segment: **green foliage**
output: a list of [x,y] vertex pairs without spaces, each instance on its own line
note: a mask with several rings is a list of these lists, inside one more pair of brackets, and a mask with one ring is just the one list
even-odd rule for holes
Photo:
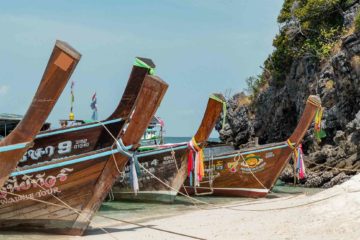
[[[313,56],[319,60],[326,58],[330,55],[332,49],[343,31],[343,12],[354,3],[354,0],[284,0],[283,6],[277,20],[282,26],[280,33],[275,38],[273,42],[275,49],[271,55],[264,63],[266,70],[272,74],[267,78],[271,80],[270,84],[277,87],[282,87],[286,77],[289,73],[292,65],[295,60],[307,55]],[[360,29],[360,16],[358,19],[359,31]]]
[[255,99],[261,91],[261,88],[265,86],[267,82],[266,82],[265,78],[261,75],[257,75],[259,76],[252,76],[247,78],[246,80],[247,88],[246,90],[249,95],[250,95],[250,99]]
[[284,0],[284,2],[281,10],[277,20],[279,23],[283,23],[287,21],[291,20],[291,9],[293,5],[295,0]]
[[357,13],[355,17],[355,29],[358,33],[360,30],[360,11],[358,12]]
[[288,47],[291,43],[287,35],[281,33],[273,40],[273,45],[276,49],[268,59],[264,63],[266,69],[270,71],[272,76],[272,84],[280,87],[285,79],[287,74],[290,70],[295,54],[292,49]]
[[301,47],[299,52],[297,53],[298,57],[300,57],[306,54],[310,54],[317,57],[321,59],[327,58],[330,54],[331,50],[334,46],[338,37],[341,32],[337,26],[336,28],[324,29],[319,29],[319,33],[317,37],[305,39],[302,46]]

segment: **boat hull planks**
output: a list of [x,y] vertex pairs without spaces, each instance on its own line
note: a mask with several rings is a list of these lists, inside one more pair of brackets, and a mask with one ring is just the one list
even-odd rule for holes
[[192,194],[205,194],[221,196],[252,197],[265,197],[272,188],[291,157],[293,153],[293,148],[300,144],[315,115],[317,110],[322,106],[319,98],[315,96],[309,96],[306,106],[297,126],[289,139],[291,146],[286,142],[263,145],[253,148],[229,151],[229,147],[219,146],[210,146],[206,149],[207,155],[205,164],[206,176],[200,184],[200,186],[195,187],[190,184],[189,179],[186,180],[182,192]]
[[[121,172],[128,160],[127,156],[121,155],[115,146],[83,154],[50,161],[28,167],[24,167],[13,173],[6,186],[1,192],[0,201],[0,230],[33,231],[37,231],[71,235],[82,235],[87,228],[93,216],[100,206],[115,180],[120,174],[116,168],[116,165]],[[124,144],[129,145],[138,143],[149,122],[150,122],[168,87],[166,83],[152,76],[147,75],[137,96],[133,113],[126,131],[121,131],[118,137],[122,138]],[[129,115],[133,112],[128,110]],[[128,104],[132,104],[130,100]]]
[[[54,159],[67,157],[93,151],[111,146],[114,141],[112,136],[117,136],[125,123],[130,112],[133,108],[138,93],[146,75],[148,75],[149,69],[136,66],[133,66],[128,82],[122,97],[117,107],[110,116],[110,117],[100,123],[96,122],[73,126],[41,132],[34,141],[34,146],[29,148],[18,165],[19,167],[29,166]],[[111,132],[111,136],[104,127],[104,126]]]
[[6,181],[9,175],[16,167],[18,163],[26,152],[28,148],[32,147],[32,142],[42,127],[61,94],[77,65],[82,55],[66,43],[61,41],[56,41],[54,48],[51,55],[39,86],[31,103],[23,119],[19,123],[13,131],[0,142],[0,147],[26,143],[23,147],[7,151],[0,151],[0,187],[2,187]]
[[[125,176],[117,180],[112,192],[115,200],[132,200],[154,202],[163,202],[167,203],[175,201],[176,194],[180,189],[187,177],[187,168],[188,148],[187,144],[179,144],[181,145],[167,146],[165,147],[160,145],[159,149],[148,151],[138,153],[138,161],[148,172],[141,168],[141,173],[139,177],[139,192],[135,194],[132,190],[129,183],[129,166],[128,164],[125,170]],[[224,97],[220,94],[213,94],[218,100],[211,98],[209,98],[204,114],[203,118],[195,135],[194,138],[199,145],[203,144],[209,137],[222,111]]]
[[[138,176],[139,180],[139,192],[135,195],[130,186],[129,173],[129,165],[126,166],[124,176],[118,179],[112,190],[113,195],[115,200],[131,200],[155,202],[164,202],[168,203],[174,201],[177,193],[187,177],[187,144],[183,144],[183,145],[172,148],[163,149],[160,153],[156,151],[145,152],[146,155],[138,154],[138,162],[151,172],[149,173],[140,168],[141,174]],[[158,179],[165,183],[165,184],[160,183]],[[171,185],[172,189],[167,188]]]

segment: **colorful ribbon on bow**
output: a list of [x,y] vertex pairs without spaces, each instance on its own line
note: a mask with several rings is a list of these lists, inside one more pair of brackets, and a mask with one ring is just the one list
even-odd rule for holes
[[74,103],[75,99],[74,94],[74,81],[72,81],[71,84],[71,103],[69,116],[69,120],[74,120],[75,118],[73,110]]
[[155,68],[154,68],[150,66],[146,63],[140,59],[139,58],[135,58],[135,61],[133,65],[136,66],[148,69],[149,70],[149,74],[152,75],[156,74],[155,73]]
[[303,154],[302,145],[300,144],[294,151],[294,157],[296,160],[296,171],[297,177],[298,179],[302,179],[305,178],[305,167],[304,163]]
[[295,168],[296,173],[295,174],[297,178],[298,179],[302,179],[306,177],[305,167],[303,154],[302,145],[303,144],[299,144],[299,145],[294,147],[294,146],[293,142],[292,144],[289,138],[287,141],[288,146],[292,149],[293,149],[293,157]]
[[326,135],[325,131],[321,129],[321,122],[323,113],[323,109],[321,106],[319,109],[318,107],[315,117],[315,119],[314,134],[317,141],[320,142],[322,138],[326,137]]
[[189,148],[188,157],[188,175],[190,179],[190,186],[194,186],[192,184],[193,182],[195,187],[196,186],[200,186],[200,182],[204,176],[204,155],[203,150],[197,143],[194,136],[188,144],[188,150]]

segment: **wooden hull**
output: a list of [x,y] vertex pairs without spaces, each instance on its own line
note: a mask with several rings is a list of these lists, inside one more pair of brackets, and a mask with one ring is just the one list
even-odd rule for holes
[[[33,231],[43,231],[64,234],[76,234],[79,230],[72,227],[78,216],[77,212],[81,212],[87,203],[87,199],[91,198],[93,189],[110,155],[102,156],[86,161],[67,165],[46,170],[33,172],[23,175],[15,176],[10,178],[6,185],[8,193],[0,199],[0,230]],[[46,202],[41,202],[21,198],[29,197]],[[32,179],[37,183],[32,183],[23,179]],[[61,199],[62,203],[54,197]],[[55,161],[52,165],[56,165]]]
[[[187,176],[187,156],[188,152],[186,143],[183,145],[156,150],[140,153],[138,153],[138,160],[141,165],[151,173],[147,172],[141,168],[141,173],[138,177],[139,187],[139,191],[136,195],[131,188],[129,175],[130,169],[129,165],[126,166],[124,176],[119,178],[112,189],[112,193],[115,200],[134,200],[138,201],[161,202],[170,203],[174,201],[178,191],[184,182]],[[159,178],[163,183],[159,182]]]
[[16,167],[21,158],[32,145],[35,137],[41,129],[51,111],[56,103],[77,65],[81,57],[79,53],[66,43],[57,40],[49,60],[41,81],[36,93],[24,117],[12,132],[0,142],[0,188],[3,186],[9,175]]
[[[139,191],[135,195],[130,186],[130,180],[129,176],[130,168],[128,164],[125,170],[125,176],[119,178],[114,187],[112,193],[115,200],[132,200],[170,203],[174,201],[178,191],[180,190],[187,176],[187,160],[189,151],[187,143],[173,146],[159,145],[158,149],[154,150],[137,153],[138,160],[142,167],[138,182],[139,182]],[[202,120],[194,138],[197,142],[202,143],[207,140],[222,110],[224,98],[221,94],[215,94],[210,97]],[[147,169],[146,172],[143,168]]]
[[[192,194],[211,194],[221,196],[259,197],[265,197],[272,188],[291,157],[295,148],[300,144],[317,111],[321,106],[320,99],[315,96],[309,96],[306,106],[297,126],[288,140],[289,141],[264,145],[252,148],[237,150],[229,150],[229,146],[209,146],[206,150],[207,157],[205,164],[206,174],[199,186],[194,187],[187,178],[185,185],[186,190]],[[185,193],[185,188],[181,190]]]
[[135,66],[134,65],[122,98],[117,107],[110,117],[100,123],[96,122],[42,132],[35,137],[34,141],[34,145],[27,151],[18,164],[20,167],[33,165],[38,163],[85,153],[105,148],[111,146],[114,141],[113,136],[117,136],[127,120],[127,117],[135,104],[136,94],[139,90],[143,82],[146,75],[148,75],[148,69],[140,67]]
[[[12,174],[5,186],[0,192],[0,230],[33,231],[37,231],[71,235],[82,235],[88,226],[92,218],[111,188],[115,180],[128,161],[128,157],[116,147],[112,146],[104,149],[66,158],[58,159],[20,168]],[[139,142],[142,135],[159,105],[167,89],[167,84],[154,77],[147,76],[136,98],[135,111],[128,111],[129,116],[132,115],[127,128],[122,130],[119,136],[126,145],[133,145]],[[132,104],[130,100],[127,104]]]
[[[245,149],[239,152],[243,155],[245,162],[236,151],[230,152],[226,154],[207,158],[205,162],[206,176],[198,188],[191,187],[188,179],[184,184],[189,194],[210,194],[218,196],[245,197],[265,197],[271,189],[291,156],[292,150],[284,141],[284,143],[265,145],[259,148]],[[212,156],[211,152],[219,150],[210,147],[205,149],[207,156]],[[209,182],[212,178],[213,182]],[[181,192],[185,192],[183,188]]]
[[[197,194],[203,195],[207,195],[211,192],[213,193],[210,195],[216,196],[237,197],[260,198],[267,197],[268,191],[269,190],[263,189],[239,188],[214,188],[210,189],[209,187],[197,187]],[[186,191],[182,188],[181,187],[181,192],[186,194],[187,190],[187,194],[191,195],[195,195],[196,194],[193,187],[185,187]]]
[[[69,128],[59,129],[49,132],[41,132],[34,141],[34,146],[28,150],[18,164],[19,167],[29,166],[43,162],[51,161],[53,159],[62,158],[102,149],[112,145],[114,141],[112,137],[100,123],[91,123]],[[116,119],[108,121],[103,121],[103,123],[109,130],[113,136],[117,136],[125,123],[125,119]]]

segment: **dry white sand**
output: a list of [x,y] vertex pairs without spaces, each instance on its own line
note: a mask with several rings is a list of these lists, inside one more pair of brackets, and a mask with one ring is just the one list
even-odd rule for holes
[[[32,235],[5,235],[0,235],[0,239],[13,240],[23,239],[30,240],[34,239],[39,240],[57,239],[66,240],[84,239],[88,240],[119,239],[123,240],[160,239],[228,239],[232,240],[239,239],[307,239],[324,239],[329,240],[336,239],[360,239],[360,174],[345,183],[311,196],[302,195],[294,197],[286,197],[278,199],[259,199],[250,204],[243,201],[215,209],[201,209],[180,213],[175,216],[170,216],[141,222],[140,225],[128,224],[99,217],[95,218],[92,225],[96,228],[100,225],[112,234],[106,234],[99,230],[90,231],[87,236],[79,237]],[[190,237],[183,236],[179,234],[186,234]]]

